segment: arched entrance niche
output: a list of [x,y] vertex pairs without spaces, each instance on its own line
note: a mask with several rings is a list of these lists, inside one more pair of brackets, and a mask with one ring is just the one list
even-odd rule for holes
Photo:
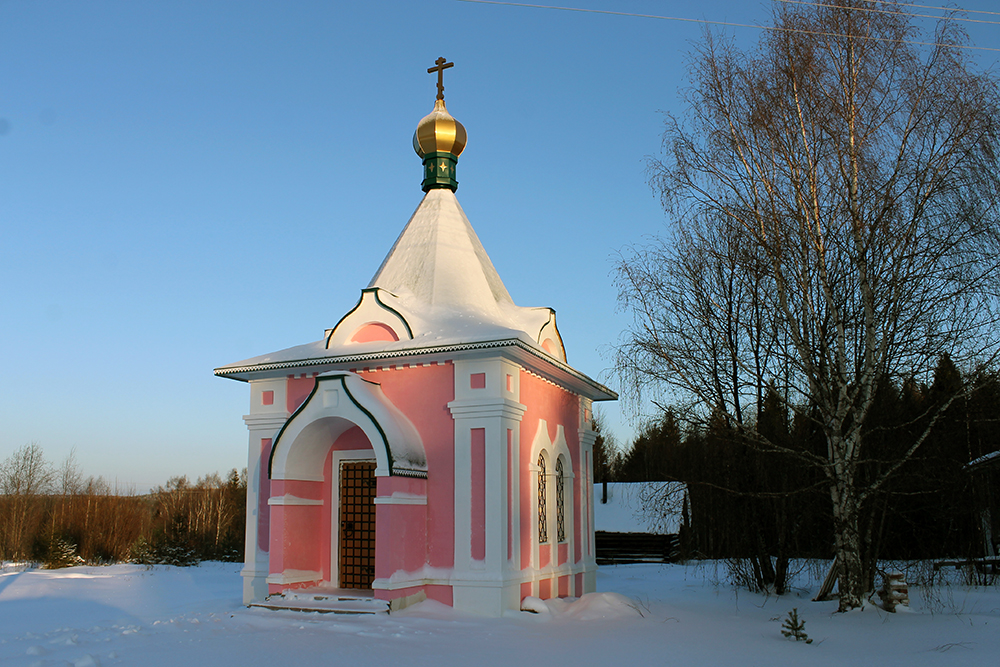
[[269,461],[270,491],[270,550],[268,584],[270,594],[293,587],[326,586],[371,587],[377,556],[375,537],[375,497],[384,488],[390,493],[393,485],[375,481],[395,477],[426,477],[426,459],[419,435],[407,418],[385,397],[380,386],[347,372],[334,372],[318,376],[313,391],[278,433]]

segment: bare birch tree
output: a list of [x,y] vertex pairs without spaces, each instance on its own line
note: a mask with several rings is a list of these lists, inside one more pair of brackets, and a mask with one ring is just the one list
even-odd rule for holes
[[27,541],[41,513],[40,499],[51,490],[54,475],[50,464],[45,460],[43,449],[38,443],[33,442],[22,446],[0,464],[0,495],[4,500],[4,511],[0,513],[0,552],[15,560],[29,557],[30,546]]
[[684,121],[668,117],[663,158],[651,164],[653,185],[661,194],[671,225],[668,235],[625,253],[619,264],[620,303],[635,316],[619,347],[617,365],[625,387],[635,398],[663,391],[688,400],[693,414],[719,414],[767,447],[779,447],[754,432],[753,412],[769,388],[802,417],[812,419],[825,438],[827,453],[789,452],[825,472],[832,504],[841,611],[859,606],[870,583],[862,565],[861,508],[924,442],[936,416],[923,419],[924,429],[897,435],[910,438],[897,461],[883,462],[878,478],[862,481],[857,472],[873,454],[863,448],[862,432],[879,380],[932,369],[944,352],[969,370],[995,359],[998,351],[1000,152],[1000,106],[996,79],[972,66],[961,30],[945,19],[932,35],[923,35],[892,7],[863,0],[831,0],[818,6],[781,6],[756,48],[747,52],[707,34],[692,59]]

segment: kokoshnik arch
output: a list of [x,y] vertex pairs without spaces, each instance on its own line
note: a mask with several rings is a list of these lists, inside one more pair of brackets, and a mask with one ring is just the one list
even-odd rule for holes
[[441,75],[450,64],[437,60],[438,94],[433,111],[419,122],[412,145],[424,163],[423,198],[356,305],[317,341],[221,367],[214,374],[250,383],[247,531],[243,597],[247,605],[293,589],[367,589],[394,610],[427,598],[465,610],[494,615],[519,607],[523,597],[578,596],[595,589],[591,402],[618,398],[615,393],[568,365],[553,309],[515,306],[455,196],[457,160],[466,145],[466,129],[446,110]]

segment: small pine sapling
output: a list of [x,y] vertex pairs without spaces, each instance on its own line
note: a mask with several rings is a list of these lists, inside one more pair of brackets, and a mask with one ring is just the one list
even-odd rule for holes
[[794,637],[796,641],[805,641],[806,644],[811,644],[813,640],[809,638],[804,630],[805,621],[798,618],[797,608],[793,608],[788,614],[788,616],[783,623],[781,632],[787,638]]

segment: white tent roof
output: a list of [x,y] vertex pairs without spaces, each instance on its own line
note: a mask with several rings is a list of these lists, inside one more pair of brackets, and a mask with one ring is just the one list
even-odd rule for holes
[[398,301],[392,306],[408,312],[408,319],[420,324],[413,332],[415,339],[422,333],[446,331],[453,335],[463,331],[465,336],[476,338],[524,332],[536,343],[541,329],[548,321],[552,311],[546,308],[522,308],[515,305],[453,192],[448,189],[432,189],[424,197],[369,284],[369,288],[379,288],[388,292]]
[[[384,359],[457,350],[514,345],[530,352],[532,356],[548,359],[566,374],[590,388],[583,391],[598,401],[616,397],[613,392],[565,365],[565,355],[552,308],[524,308],[515,305],[453,192],[442,188],[427,192],[369,284],[357,306],[344,316],[323,340],[248,359],[216,369],[216,374],[243,380],[256,371],[288,369],[344,360]],[[373,323],[392,329],[398,340],[370,340],[353,335]]]
[[399,296],[411,296],[430,306],[441,306],[496,316],[498,305],[513,306],[513,302],[453,192],[448,189],[433,189],[426,194],[369,284],[370,288],[379,287]]

